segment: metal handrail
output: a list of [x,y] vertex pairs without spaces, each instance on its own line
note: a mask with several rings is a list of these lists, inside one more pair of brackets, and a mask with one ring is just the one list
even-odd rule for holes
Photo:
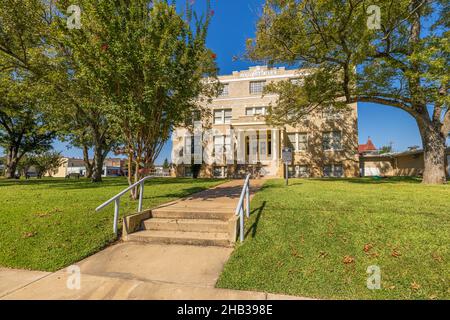
[[129,191],[135,188],[139,185],[140,187],[139,191],[139,195],[138,212],[142,212],[143,200],[144,186],[144,182],[152,178],[161,177],[161,176],[150,175],[143,178],[137,182],[131,185],[95,209],[97,212],[101,210],[110,204],[110,203],[115,202],[114,217],[113,227],[113,231],[117,236],[118,222],[119,213],[120,205],[120,198],[124,195]]
[[250,180],[251,174],[248,174],[245,180],[244,185],[242,189],[238,204],[236,208],[235,215],[239,215],[240,242],[244,242],[244,196],[245,198],[245,209],[247,218],[249,218],[250,214]]

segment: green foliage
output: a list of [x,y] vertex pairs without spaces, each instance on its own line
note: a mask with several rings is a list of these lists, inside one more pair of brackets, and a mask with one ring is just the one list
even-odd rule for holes
[[392,146],[393,145],[388,145],[384,146],[383,145],[380,149],[379,147],[379,153],[382,154],[391,153],[393,151]]
[[[255,60],[264,60],[270,64],[285,63],[305,68],[304,86],[296,86],[281,83],[268,86],[265,93],[279,93],[280,99],[272,107],[267,121],[277,125],[288,123],[294,125],[302,121],[302,117],[318,108],[333,106],[340,109],[345,104],[360,102],[378,103],[399,108],[409,113],[416,120],[424,142],[425,160],[424,183],[445,183],[444,160],[445,141],[450,129],[449,95],[450,51],[448,20],[448,1],[392,0],[357,0],[339,1],[317,0],[266,0],[263,14],[258,23],[256,38],[248,41],[248,56]],[[368,23],[374,14],[366,11],[372,5],[380,7],[381,21],[379,28],[369,28]]]
[[166,157],[163,164],[163,168],[166,169],[168,169],[170,166],[169,162],[167,158]]
[[60,152],[51,151],[53,152],[46,152],[38,154],[34,154],[28,157],[28,163],[35,167],[38,177],[43,177],[41,176],[47,175],[52,176],[58,168],[62,165],[63,161]]

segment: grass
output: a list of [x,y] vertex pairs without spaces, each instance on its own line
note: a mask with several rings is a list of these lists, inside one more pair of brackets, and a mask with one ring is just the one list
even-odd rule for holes
[[[41,180],[36,179],[15,181],[0,179],[0,266],[18,268],[50,271],[54,271],[69,265],[86,257],[100,250],[116,240],[112,231],[113,215],[113,204],[96,214],[95,208],[128,186],[125,178],[109,178],[99,184],[94,184],[86,180],[70,180],[46,178]],[[146,182],[144,198],[144,208],[149,208],[205,189],[223,182],[218,180],[204,180],[161,178]],[[137,207],[137,202],[132,202],[127,195],[121,199],[121,215],[133,213]]]
[[[292,179],[286,188],[283,180],[271,180],[266,182],[263,188],[252,201],[252,215],[246,223],[247,240],[234,251],[218,282],[218,287],[248,290],[254,290],[317,298],[346,299],[450,299],[450,185],[440,186],[425,186],[416,179],[398,179],[376,180],[369,178],[365,179],[329,180],[310,180]],[[367,268],[372,265],[381,267],[381,290],[371,290],[367,289]]]

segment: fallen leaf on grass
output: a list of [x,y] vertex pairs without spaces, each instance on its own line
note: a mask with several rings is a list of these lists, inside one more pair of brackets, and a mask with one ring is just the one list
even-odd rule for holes
[[355,259],[353,257],[349,256],[345,256],[343,259],[343,263],[346,264],[350,264],[354,263]]
[[420,289],[421,286],[417,283],[414,281],[415,282],[411,283],[411,287],[413,290],[417,290]]
[[34,236],[38,233],[36,232],[25,232],[27,233],[23,234],[22,238],[29,238]]
[[443,257],[440,255],[436,253],[433,253],[432,256],[432,258],[436,261],[440,263],[443,262]]
[[373,247],[373,245],[369,243],[370,244],[365,244],[364,247],[364,252],[368,253]]
[[392,285],[387,288],[390,290],[392,290],[396,288],[396,286],[394,285]]
[[392,257],[396,257],[396,258],[402,255],[401,254],[401,253],[395,249],[393,249],[391,255]]

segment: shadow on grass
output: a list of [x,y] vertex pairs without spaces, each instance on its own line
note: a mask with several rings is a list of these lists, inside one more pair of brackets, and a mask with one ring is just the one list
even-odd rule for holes
[[249,227],[245,235],[246,238],[251,232],[252,239],[253,238],[256,236],[258,224],[262,213],[266,205],[266,201],[263,201],[262,205],[258,208],[255,209],[249,214],[252,215],[256,214],[255,220],[253,224]]
[[[88,189],[95,189],[109,187],[121,187],[125,188],[129,185],[127,179],[123,177],[114,177],[112,178],[104,178],[102,182],[94,183],[85,178],[78,179],[50,178],[46,178],[40,179],[32,178],[28,180],[22,179],[19,180],[15,179],[0,179],[0,187],[21,186],[45,186],[49,188],[54,188],[67,190]],[[195,184],[198,182],[205,182],[205,183],[217,181],[217,179],[198,179],[198,180],[190,178],[155,178],[146,181],[145,186],[158,185],[183,184],[189,185],[190,183]],[[200,191],[205,190],[203,189],[205,188],[197,190]]]
[[310,179],[314,181],[333,182],[345,182],[359,184],[388,184],[407,183],[418,184],[422,182],[422,179],[418,177],[363,177],[359,178],[324,178]]

